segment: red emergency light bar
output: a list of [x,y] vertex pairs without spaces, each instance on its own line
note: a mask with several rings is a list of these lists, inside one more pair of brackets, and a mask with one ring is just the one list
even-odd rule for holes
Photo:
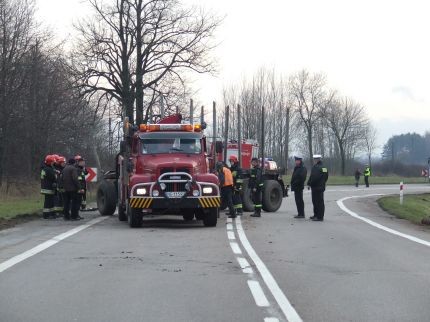
[[199,132],[202,130],[202,126],[199,124],[191,125],[193,124],[147,124],[149,125],[144,124],[140,124],[139,129],[142,132],[147,132],[168,131],[174,131]]

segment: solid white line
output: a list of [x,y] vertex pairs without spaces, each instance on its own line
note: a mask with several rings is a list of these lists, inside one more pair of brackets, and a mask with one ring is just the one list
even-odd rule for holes
[[227,231],[228,239],[233,240],[235,240],[235,236],[233,231]]
[[270,305],[258,281],[250,280],[248,280],[248,284],[257,306],[262,307],[266,307],[270,306]]
[[276,281],[271,274],[264,263],[257,254],[249,242],[244,231],[242,226],[240,217],[237,217],[236,222],[236,227],[240,241],[257,268],[260,274],[266,285],[271,292],[285,316],[288,321],[293,322],[301,322],[302,320],[283,292],[280,288]]
[[240,266],[242,269],[243,273],[250,274],[254,273],[249,263],[245,258],[241,257],[237,257],[238,262]]
[[272,317],[268,317],[264,319],[264,322],[279,322],[279,319]]
[[233,226],[232,223],[228,223],[226,226],[226,229],[229,230],[233,230]]
[[236,242],[230,242],[230,245],[234,254],[242,254],[242,252],[239,246]]
[[31,249],[13,257],[0,264],[0,273],[25,260],[41,252],[63,240],[91,226],[104,220],[109,217],[99,217],[94,219],[83,225],[74,228],[64,233],[58,235],[36,246]]
[[381,196],[384,194],[373,194],[371,195],[346,197],[341,199],[337,201],[338,206],[345,212],[351,216],[369,224],[377,228],[392,234],[426,246],[430,247],[430,242],[416,237],[411,235],[406,234],[390,228],[375,222],[367,218],[361,216],[354,212],[350,210],[342,203],[346,200],[354,198],[361,198],[377,196]]
[[232,222],[232,218],[227,218],[227,223],[231,223]]

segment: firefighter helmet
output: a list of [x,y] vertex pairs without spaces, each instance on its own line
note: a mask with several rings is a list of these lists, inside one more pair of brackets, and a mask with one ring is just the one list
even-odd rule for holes
[[238,158],[234,155],[232,155],[229,157],[229,161],[232,163],[237,163],[238,162]]
[[55,164],[56,159],[54,155],[47,155],[45,158],[44,163],[49,166],[51,166],[54,162]]
[[76,162],[83,161],[84,161],[84,158],[82,156],[78,155],[77,154],[74,158]]
[[66,158],[63,156],[59,156],[56,160],[57,163],[65,163],[66,162]]

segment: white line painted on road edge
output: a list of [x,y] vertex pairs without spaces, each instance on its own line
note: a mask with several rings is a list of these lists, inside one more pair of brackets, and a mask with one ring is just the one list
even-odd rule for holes
[[230,242],[230,245],[232,249],[234,254],[242,254],[242,252],[239,246],[236,242]]
[[232,218],[227,218],[227,223],[232,223]]
[[69,237],[78,233],[83,230],[108,218],[107,216],[105,217],[99,217],[90,221],[87,223],[74,228],[64,233],[58,235],[36,246],[31,249],[13,257],[0,264],[0,273],[25,260],[41,252],[63,240]]
[[228,239],[231,240],[235,240],[235,236],[233,231],[227,231]]
[[250,280],[248,280],[248,284],[257,306],[262,307],[267,307],[270,305],[258,281]]
[[241,257],[237,257],[238,262],[240,266],[241,267],[243,272],[247,274],[252,274],[253,272],[252,268],[251,268],[249,263],[245,258]]
[[242,226],[240,217],[236,217],[236,227],[238,234],[240,240],[247,253],[254,263],[262,278],[278,304],[285,316],[288,321],[293,322],[302,322],[302,320],[283,292],[280,288],[276,281],[264,263],[257,254],[249,242],[244,231]]
[[377,228],[392,234],[426,246],[430,247],[430,242],[416,237],[411,235],[406,234],[390,228],[375,222],[367,218],[361,216],[354,212],[350,210],[342,203],[346,200],[356,198],[362,198],[378,196],[382,196],[385,194],[370,194],[372,195],[346,197],[341,199],[337,201],[338,206],[345,212],[351,216],[355,218],[363,221]]
[[229,230],[233,230],[233,226],[232,223],[228,223],[226,226],[226,229]]
[[279,322],[279,319],[272,317],[268,317],[264,319],[264,322]]

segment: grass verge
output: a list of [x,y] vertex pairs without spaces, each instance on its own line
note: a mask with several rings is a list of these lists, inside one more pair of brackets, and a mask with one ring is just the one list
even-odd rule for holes
[[405,195],[403,205],[400,205],[399,196],[389,196],[378,199],[378,203],[381,208],[386,211],[390,214],[395,216],[399,218],[408,220],[416,224],[421,224],[423,219],[430,217],[430,194],[420,194],[418,195]]
[[0,230],[12,227],[17,224],[41,217],[42,213],[43,204],[42,197],[35,197],[23,199],[19,198],[7,199],[0,199]]

